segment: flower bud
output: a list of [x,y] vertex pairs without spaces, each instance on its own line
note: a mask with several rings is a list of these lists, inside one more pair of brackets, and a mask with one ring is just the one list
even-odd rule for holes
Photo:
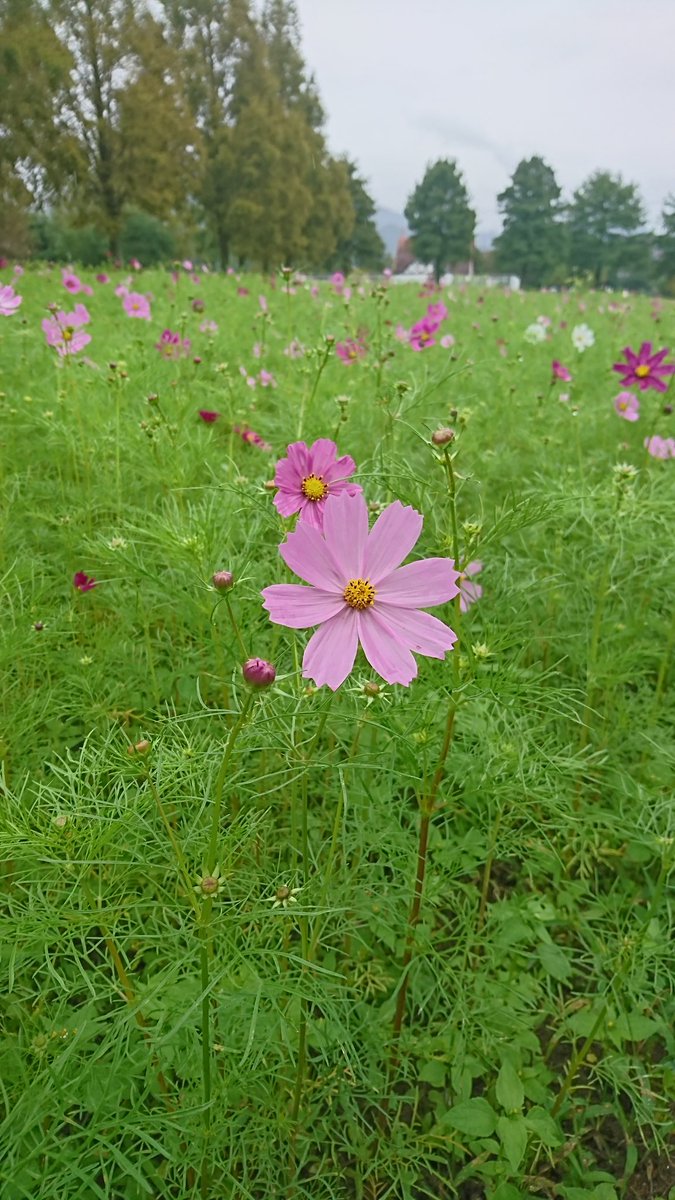
[[224,591],[230,590],[234,583],[234,575],[229,571],[225,570],[221,570],[214,573],[212,577],[212,584],[217,590]]
[[127,748],[127,752],[129,755],[138,754],[144,755],[151,749],[151,742],[147,739],[141,739],[140,741],[134,744],[130,744]]
[[363,692],[368,698],[378,696],[380,692],[380,687],[376,681],[367,681],[363,686]]
[[35,631],[39,632],[43,631],[45,626],[43,622],[39,620],[35,622],[33,627]]
[[274,666],[270,663],[259,658],[251,658],[244,663],[242,667],[242,673],[245,680],[252,686],[258,688],[266,688],[274,683],[276,676],[276,671]]
[[663,405],[663,410],[662,410],[665,415],[671,415],[673,412],[673,404],[667,403]]
[[455,431],[448,427],[447,427],[436,430],[432,435],[431,440],[434,445],[439,446],[444,446],[454,441],[455,437]]

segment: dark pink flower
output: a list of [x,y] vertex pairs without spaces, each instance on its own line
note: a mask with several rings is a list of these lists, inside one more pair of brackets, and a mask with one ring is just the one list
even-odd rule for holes
[[459,577],[460,611],[466,613],[469,607],[479,599],[483,593],[482,585],[474,582],[472,577],[480,573],[483,568],[483,562],[476,560],[467,565]]
[[87,576],[83,571],[77,571],[73,578],[73,585],[75,589],[81,592],[86,592],[98,586],[97,581],[92,577]]
[[233,427],[233,432],[239,436],[246,444],[253,445],[265,452],[271,452],[273,447],[267,442],[257,433],[246,426],[240,426],[236,423]]
[[274,683],[276,676],[276,669],[272,664],[265,660],[258,658],[251,658],[244,663],[242,667],[242,673],[245,680],[252,686],[258,688],[265,688],[270,686]]
[[633,422],[639,419],[640,402],[639,398],[632,393],[627,391],[621,391],[615,398],[613,403],[615,410],[619,416],[626,420]]
[[427,316],[412,326],[409,333],[409,343],[415,351],[422,351],[434,345],[435,343],[435,335],[439,327],[439,323]]
[[557,360],[553,360],[552,365],[552,374],[554,379],[566,382],[572,382],[572,377],[571,372],[562,363]]
[[382,512],[369,533],[368,510],[363,494],[329,496],[325,506],[323,532],[306,522],[300,522],[279,550],[285,562],[310,587],[294,584],[272,585],[261,593],[272,622],[301,630],[319,625],[307,644],[303,659],[303,677],[336,690],[351,672],[360,642],[370,666],[388,682],[408,686],[418,673],[412,651],[442,660],[457,640],[454,632],[440,620],[420,609],[445,603],[458,594],[457,572],[451,559],[434,558],[401,565],[421,535],[423,519],[420,513],[395,501]]
[[95,276],[97,282],[100,284],[107,284],[109,281],[109,276],[104,273],[100,273]]
[[221,415],[219,412],[208,410],[198,410],[198,414],[204,423],[212,423],[219,419]]
[[356,361],[363,358],[367,352],[367,348],[363,342],[352,338],[348,338],[343,342],[336,344],[335,349],[337,356],[347,365],[351,365]]
[[668,389],[663,377],[675,373],[675,364],[663,362],[669,352],[668,347],[652,355],[652,342],[644,342],[637,353],[626,347],[622,351],[626,358],[626,362],[620,362],[613,365],[612,369],[623,376],[621,382],[626,386],[636,386],[642,390],[653,388],[660,392],[664,392]]
[[165,359],[175,359],[188,356],[191,349],[191,341],[187,338],[181,338],[180,333],[165,329],[160,336],[160,341],[154,345],[155,347]]
[[353,459],[347,455],[337,459],[337,445],[331,439],[318,439],[309,448],[305,442],[297,442],[288,446],[288,456],[277,463],[274,483],[279,489],[274,499],[275,506],[282,516],[287,517],[299,511],[301,519],[318,528],[322,529],[325,504],[329,495],[344,493],[351,495],[359,494],[362,490],[359,484],[347,482],[348,478],[357,470]]

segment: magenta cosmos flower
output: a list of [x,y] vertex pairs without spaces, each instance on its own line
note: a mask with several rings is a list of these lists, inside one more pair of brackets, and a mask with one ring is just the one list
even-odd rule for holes
[[553,378],[565,382],[572,382],[572,377],[571,372],[559,360],[553,360],[552,365],[552,374]]
[[351,365],[356,361],[363,358],[367,352],[367,348],[362,341],[350,338],[343,342],[337,343],[335,347],[336,355],[347,365]]
[[624,419],[633,422],[639,420],[640,402],[637,396],[630,392],[626,391],[622,391],[614,399],[614,408],[618,415]]
[[301,629],[319,625],[307,644],[303,659],[303,677],[336,690],[351,672],[360,643],[371,667],[389,683],[407,686],[417,676],[417,664],[412,652],[442,660],[456,642],[456,635],[445,623],[420,609],[445,603],[458,595],[458,574],[449,558],[432,558],[400,566],[420,537],[423,521],[421,513],[396,501],[383,510],[369,533],[367,504],[362,494],[329,496],[325,504],[323,532],[303,521],[279,549],[285,563],[311,587],[293,584],[274,585],[263,590],[264,604],[273,623]]
[[75,589],[81,592],[86,592],[98,586],[97,581],[92,577],[88,577],[82,570],[75,573],[73,580],[73,585]]
[[411,327],[409,335],[409,343],[414,351],[422,351],[429,348],[435,344],[435,335],[438,331],[439,325],[438,321],[429,316],[426,316]]
[[282,516],[287,517],[299,511],[300,519],[319,529],[323,527],[323,516],[326,501],[329,495],[345,493],[351,496],[361,493],[360,485],[346,481],[357,469],[353,459],[347,455],[337,459],[337,445],[331,439],[318,439],[309,448],[305,442],[297,442],[288,446],[288,456],[277,463],[274,481],[279,490],[274,499],[275,507]]
[[219,412],[212,410],[198,410],[198,414],[202,421],[208,424],[213,423],[219,419],[221,415]]
[[5,316],[11,316],[17,311],[21,304],[23,297],[15,293],[11,285],[0,286],[0,315]]
[[670,364],[663,362],[669,352],[668,347],[652,355],[652,342],[644,342],[637,353],[626,347],[622,351],[626,358],[626,362],[617,363],[611,368],[623,376],[621,382],[626,386],[636,386],[642,390],[653,388],[660,392],[666,392],[667,386],[663,377],[675,373],[675,364]]
[[460,612],[465,614],[471,605],[481,598],[483,592],[482,586],[474,581],[473,577],[481,572],[483,568],[483,562],[475,559],[465,567],[459,578]]

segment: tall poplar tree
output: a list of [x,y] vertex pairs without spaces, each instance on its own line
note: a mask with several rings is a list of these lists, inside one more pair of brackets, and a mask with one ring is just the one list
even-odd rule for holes
[[345,158],[344,165],[347,173],[349,192],[354,214],[354,223],[350,233],[340,238],[330,265],[334,269],[338,269],[346,273],[354,267],[375,271],[381,270],[385,263],[386,250],[375,223],[375,205],[367,190],[364,180],[359,176],[357,164]]
[[415,254],[420,260],[431,264],[435,280],[439,281],[445,269],[453,264],[471,257],[477,215],[470,206],[467,190],[455,160],[442,159],[429,166],[422,180],[411,195],[404,210],[411,232]]

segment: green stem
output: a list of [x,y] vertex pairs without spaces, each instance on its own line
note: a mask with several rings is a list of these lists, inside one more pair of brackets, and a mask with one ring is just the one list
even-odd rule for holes
[[231,605],[230,597],[226,594],[224,598],[231,624],[236,638],[245,660],[248,658],[248,653]]
[[570,1062],[563,1083],[551,1109],[551,1116],[555,1118],[566,1096],[570,1089],[578,1071],[584,1061],[602,1021],[606,1015],[607,1005],[603,1002],[589,1034],[583,1043],[581,1048]]
[[211,829],[206,867],[208,872],[212,873],[217,865],[217,852],[224,785],[227,772],[238,736],[242,729],[252,704],[254,696],[253,690],[248,690],[237,721],[230,731],[214,789],[213,807]]
[[305,413],[306,409],[311,407],[315,397],[321,377],[332,351],[333,345],[332,341],[326,345],[315,376],[311,392],[308,400],[305,404],[304,396],[300,406],[297,436],[298,440],[301,439],[303,430]]

